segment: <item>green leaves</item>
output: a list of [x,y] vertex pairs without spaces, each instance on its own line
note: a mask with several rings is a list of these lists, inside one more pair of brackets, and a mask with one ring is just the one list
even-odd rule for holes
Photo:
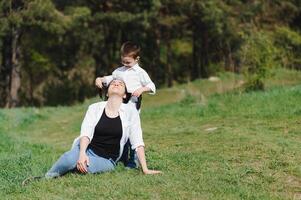
[[[80,100],[90,95],[93,88],[93,81],[96,76],[109,74],[118,66],[120,45],[127,40],[133,40],[142,46],[141,66],[147,71],[158,86],[165,85],[171,86],[175,82],[181,83],[199,78],[206,78],[221,71],[247,72],[256,86],[266,76],[265,69],[274,66],[282,66],[292,68],[301,68],[301,56],[300,21],[301,15],[300,2],[293,0],[259,0],[253,1],[231,0],[205,0],[201,1],[189,0],[135,0],[129,1],[111,0],[105,1],[87,0],[1,0],[0,5],[0,65],[8,65],[0,68],[1,72],[0,83],[0,94],[5,93],[7,85],[7,75],[2,72],[9,69],[12,29],[20,35],[17,48],[20,49],[19,62],[22,66],[22,81],[21,91],[28,91],[32,90],[32,94],[21,95],[27,97],[21,101],[24,105],[29,103],[37,105],[41,105],[40,99],[45,99],[43,86],[52,81],[62,83],[58,88],[66,86],[65,90],[75,90],[70,93],[76,93],[83,88],[91,88],[88,93],[82,90]],[[79,71],[80,75],[76,80],[86,80],[75,87],[70,87],[74,80],[68,79],[75,71]],[[1,99],[5,99],[5,95],[1,95]],[[82,71],[89,71],[88,75]],[[56,92],[47,91],[51,94]]]
[[267,69],[277,67],[279,66],[276,59],[278,56],[278,52],[273,43],[272,38],[268,33],[264,32],[255,31],[250,33],[250,35],[245,35],[244,38],[245,41],[240,51],[240,55],[242,64],[244,68],[244,73],[247,79],[246,90],[264,90],[264,85],[263,81],[267,74]]

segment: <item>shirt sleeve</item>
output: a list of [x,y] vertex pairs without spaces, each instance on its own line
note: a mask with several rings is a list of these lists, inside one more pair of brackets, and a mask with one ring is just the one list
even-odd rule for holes
[[131,147],[133,150],[140,146],[145,146],[144,142],[143,141],[142,131],[141,127],[140,118],[138,111],[136,109],[132,109],[131,115],[131,124],[129,138],[131,143]]
[[[113,75],[108,75],[110,76],[106,76],[104,77],[106,85],[108,85],[113,79]],[[114,72],[113,71],[113,73],[114,73]]]
[[86,113],[83,121],[81,127],[80,138],[84,136],[87,136],[89,139],[91,141],[93,137],[94,129],[94,123],[93,123],[95,118],[93,114],[93,107],[91,106],[90,105]]
[[147,87],[151,89],[151,90],[150,94],[154,94],[156,93],[156,89],[155,85],[150,78],[146,71],[143,70],[140,76],[141,76],[141,82],[144,87]]

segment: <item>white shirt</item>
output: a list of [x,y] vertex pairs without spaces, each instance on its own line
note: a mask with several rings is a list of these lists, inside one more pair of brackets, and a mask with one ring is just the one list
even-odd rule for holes
[[[138,111],[133,107],[126,104],[121,104],[119,109],[119,113],[122,125],[122,136],[120,142],[120,149],[119,156],[117,159],[118,161],[121,156],[123,151],[124,146],[128,139],[130,139],[132,149],[134,150],[139,146],[145,146],[143,141],[141,125],[140,124],[140,119]],[[80,138],[84,136],[88,137],[91,143],[94,133],[95,127],[100,119],[106,105],[107,101],[103,101],[105,102],[100,102],[90,105],[87,111],[81,126],[80,136],[75,139],[73,143],[72,148],[73,148]]]
[[140,67],[138,63],[132,67],[129,68],[124,66],[120,67],[113,71],[112,75],[108,76],[105,76],[105,78],[106,84],[110,83],[113,79],[114,78],[120,78],[125,82],[127,89],[128,93],[132,93],[136,90],[141,87],[147,87],[151,89],[151,93],[149,94],[155,94],[156,90],[155,84],[154,84],[145,70]]

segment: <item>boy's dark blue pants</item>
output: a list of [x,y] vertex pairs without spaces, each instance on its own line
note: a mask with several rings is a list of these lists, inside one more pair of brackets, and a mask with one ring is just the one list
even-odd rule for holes
[[[126,167],[133,168],[137,168],[138,166],[138,160],[137,156],[136,151],[131,149],[131,145],[129,140],[128,140],[124,147],[123,153],[119,161],[123,162],[123,163]],[[141,94],[139,98],[138,96],[138,101],[136,103],[136,108],[139,112],[141,106],[142,96]]]
[[133,150],[132,151],[131,146],[129,139],[126,144],[125,143],[123,153],[122,155],[120,159],[120,160],[126,167],[133,168],[137,168],[138,166],[137,160],[137,156],[135,150]]

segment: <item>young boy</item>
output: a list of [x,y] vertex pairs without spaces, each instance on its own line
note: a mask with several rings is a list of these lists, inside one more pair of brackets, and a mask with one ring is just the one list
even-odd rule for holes
[[[142,98],[142,93],[146,92],[150,92],[150,94],[155,94],[156,88],[154,84],[145,70],[140,67],[138,63],[140,56],[140,47],[136,44],[132,42],[128,41],[123,44],[121,48],[121,62],[122,66],[113,71],[112,75],[108,76],[100,77],[96,78],[95,83],[96,87],[103,88],[103,82],[106,86],[114,78],[121,78],[125,82],[126,86],[128,92],[132,94],[128,104],[135,106],[138,111],[140,111],[141,102]],[[127,167],[132,168],[138,168],[138,162],[136,152],[130,149],[130,157],[128,161],[127,159],[128,150],[130,146],[128,141],[124,148],[124,156],[123,160]]]

